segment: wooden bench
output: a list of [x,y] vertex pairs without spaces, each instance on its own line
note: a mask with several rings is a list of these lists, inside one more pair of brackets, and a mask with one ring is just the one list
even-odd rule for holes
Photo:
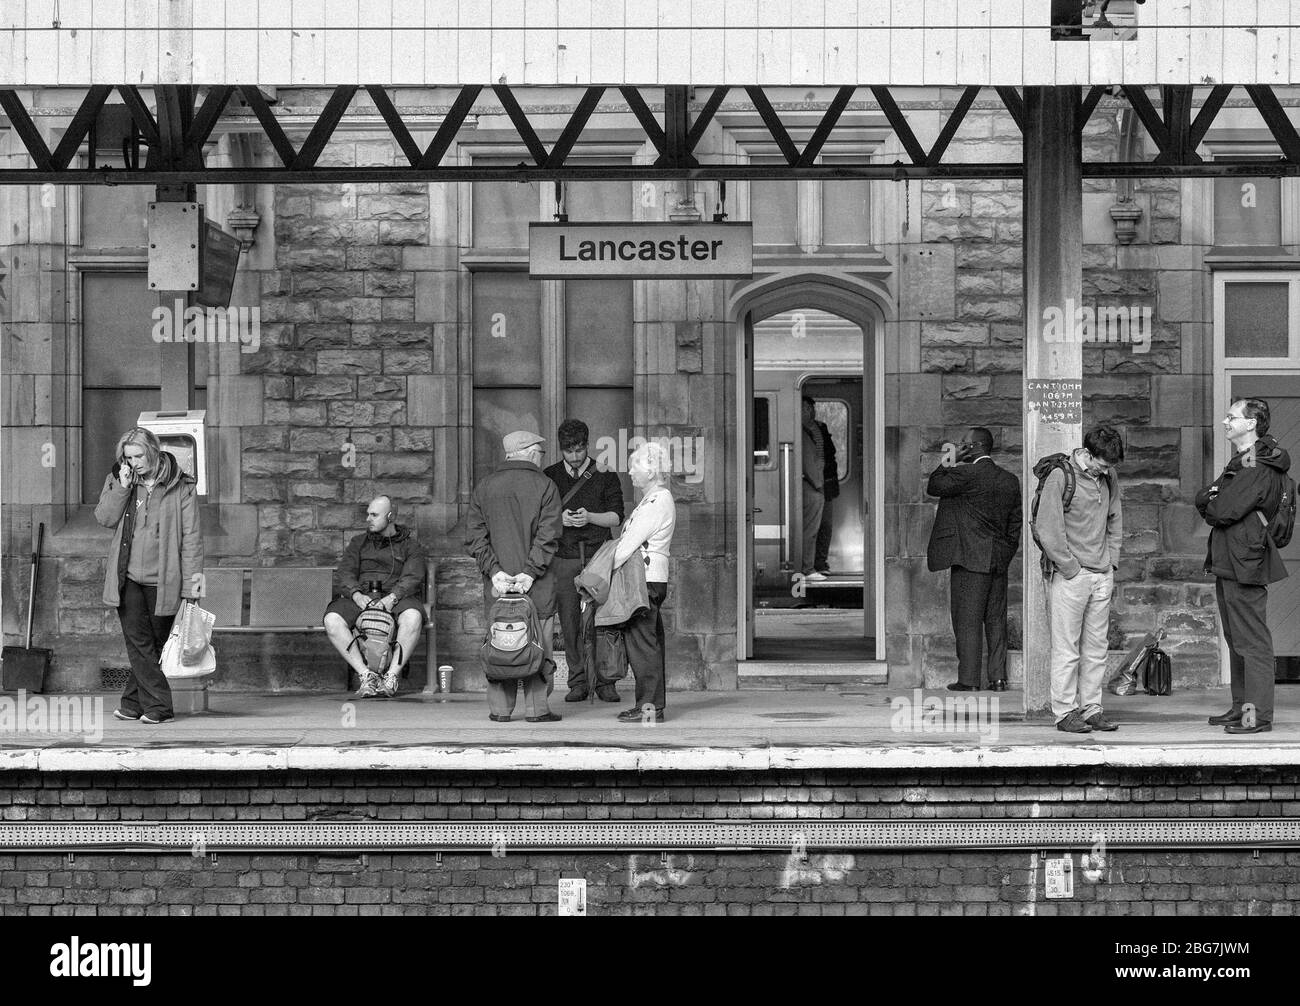
[[[213,632],[242,633],[325,633],[322,621],[326,609],[334,597],[334,567],[212,567],[204,569],[205,591],[202,606],[217,616]],[[435,600],[436,584],[436,561],[428,558],[425,580],[423,584],[427,667],[426,693],[436,688],[437,672]],[[352,668],[340,658],[345,674],[345,689],[351,686]],[[402,670],[404,677],[409,675],[410,660]]]

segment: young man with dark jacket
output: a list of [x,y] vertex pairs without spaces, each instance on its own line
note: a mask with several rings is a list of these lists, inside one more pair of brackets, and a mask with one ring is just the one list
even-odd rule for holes
[[570,419],[561,424],[556,433],[563,459],[545,469],[544,473],[554,482],[561,498],[563,530],[557,553],[551,565],[555,578],[556,602],[565,647],[569,689],[565,701],[576,702],[587,699],[593,686],[597,697],[606,702],[619,702],[615,683],[597,681],[595,669],[587,667],[582,642],[581,603],[574,580],[601,546],[611,538],[611,529],[622,523],[624,507],[622,490],[617,473],[598,470],[595,461],[588,456],[589,429],[583,421]]
[[[426,615],[418,590],[426,575],[426,552],[410,528],[396,522],[396,510],[388,496],[378,496],[369,502],[366,517],[367,531],[354,537],[347,546],[335,576],[335,598],[327,608],[322,622],[331,643],[359,676],[358,698],[396,695],[402,670],[414,652]],[[373,605],[383,607],[396,621],[396,648],[382,678],[367,666],[352,628],[364,609]]]
[[1218,610],[1230,657],[1232,708],[1224,714],[1208,718],[1211,725],[1223,725],[1228,734],[1247,734],[1271,731],[1274,702],[1275,662],[1272,640],[1267,623],[1267,585],[1287,577],[1286,567],[1268,530],[1289,485],[1290,456],[1268,432],[1271,414],[1266,400],[1251,398],[1234,400],[1224,420],[1225,432],[1235,451],[1221,475],[1197,494],[1194,505],[1211,528],[1205,569],[1215,575]]

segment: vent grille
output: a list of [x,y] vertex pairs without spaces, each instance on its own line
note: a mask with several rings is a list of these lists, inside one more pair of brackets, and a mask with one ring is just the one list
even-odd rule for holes
[[130,667],[100,667],[100,690],[119,692],[125,688],[130,676]]

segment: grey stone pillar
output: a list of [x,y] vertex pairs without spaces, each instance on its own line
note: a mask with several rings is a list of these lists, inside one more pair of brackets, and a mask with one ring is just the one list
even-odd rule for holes
[[1022,551],[1024,583],[1023,638],[1025,673],[1024,702],[1027,715],[1050,716],[1050,635],[1038,551],[1027,524],[1035,483],[1031,468],[1038,457],[1080,446],[1082,434],[1082,342],[1060,335],[1074,331],[1073,318],[1082,296],[1082,140],[1078,122],[1080,89],[1071,87],[1026,87],[1025,96],[1023,220],[1025,300],[1023,474],[1025,517]]

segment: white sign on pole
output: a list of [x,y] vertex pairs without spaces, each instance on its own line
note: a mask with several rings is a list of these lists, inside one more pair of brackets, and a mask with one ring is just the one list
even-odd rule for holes
[[559,881],[559,897],[558,916],[586,916],[586,879],[562,878]]
[[1060,859],[1049,859],[1045,861],[1045,871],[1046,897],[1050,899],[1073,898],[1074,892],[1072,856],[1068,854]]
[[753,236],[751,222],[655,223],[604,222],[600,223],[531,223],[529,229],[530,279],[594,278],[601,279],[673,278],[686,279],[751,278],[753,271]]

